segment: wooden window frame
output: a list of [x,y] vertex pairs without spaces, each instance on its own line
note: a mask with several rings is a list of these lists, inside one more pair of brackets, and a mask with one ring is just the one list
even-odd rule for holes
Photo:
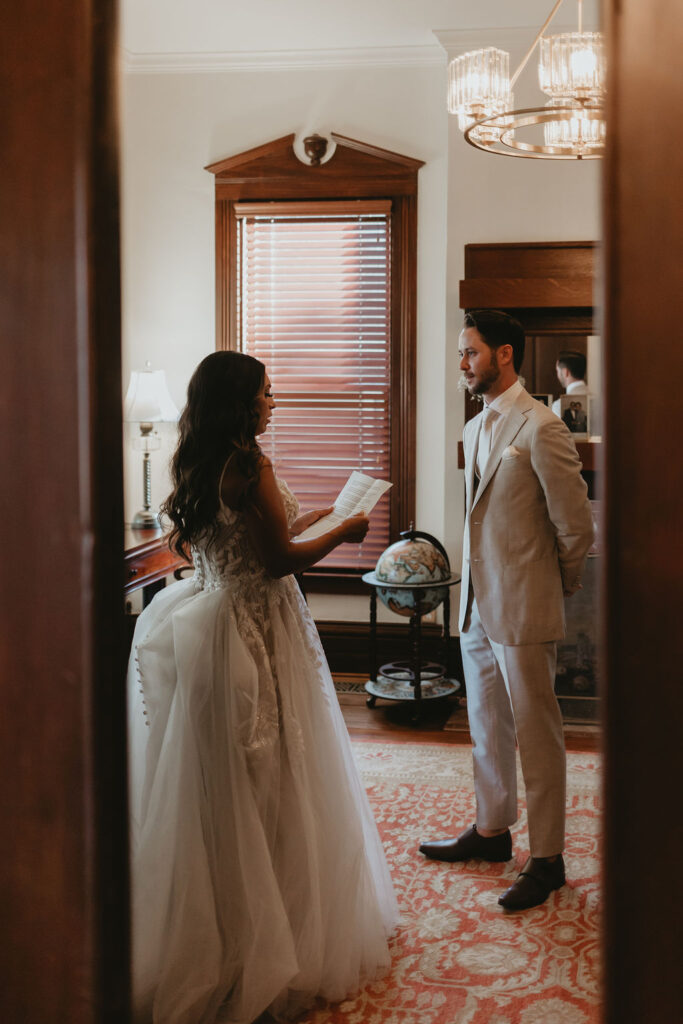
[[[415,515],[416,358],[417,226],[417,177],[421,161],[332,133],[335,149],[330,159],[318,165],[306,164],[294,154],[294,133],[208,166],[206,170],[215,175],[216,309],[216,349],[235,349],[237,345],[236,259],[237,255],[236,203],[252,202],[358,200],[386,199],[391,201],[391,438],[390,541],[396,540],[401,530],[408,528]],[[367,593],[358,570],[312,569],[304,573],[305,590],[330,593]]]

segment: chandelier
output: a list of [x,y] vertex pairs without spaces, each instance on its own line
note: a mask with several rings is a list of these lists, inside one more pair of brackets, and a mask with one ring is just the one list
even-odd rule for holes
[[[602,156],[605,139],[604,101],[605,97],[605,58],[602,32],[583,32],[582,0],[578,0],[578,31],[547,36],[543,35],[563,1],[558,0],[511,79],[509,75],[509,53],[493,47],[467,52],[449,63],[448,110],[455,115],[468,143],[479,149],[500,155],[549,159],[593,159]],[[544,106],[514,110],[513,87],[540,42],[540,56],[538,72],[540,88],[548,98]]]

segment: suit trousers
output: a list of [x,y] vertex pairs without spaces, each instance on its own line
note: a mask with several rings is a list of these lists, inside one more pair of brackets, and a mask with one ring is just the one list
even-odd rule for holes
[[562,852],[564,844],[566,788],[566,760],[561,713],[554,689],[557,652],[555,642],[510,646],[494,642],[487,635],[480,620],[475,595],[470,591],[467,614],[460,639],[467,694],[467,706],[473,749],[473,765],[478,827],[486,829],[501,829],[513,825],[518,817],[515,745],[517,740],[526,794],[529,843],[532,857],[548,857]]

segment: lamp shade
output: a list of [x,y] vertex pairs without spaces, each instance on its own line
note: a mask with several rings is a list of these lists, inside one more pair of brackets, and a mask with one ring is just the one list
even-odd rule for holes
[[132,371],[124,406],[124,420],[128,422],[176,422],[179,414],[167,388],[164,370]]

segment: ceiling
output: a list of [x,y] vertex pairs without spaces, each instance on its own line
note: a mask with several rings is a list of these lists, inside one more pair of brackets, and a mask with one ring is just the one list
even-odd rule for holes
[[[531,32],[540,27],[552,8],[552,0],[386,0],[346,0],[336,3],[318,0],[120,0],[122,47],[130,54],[277,53],[296,51],[404,47],[439,47],[434,30],[469,30],[479,28],[529,26]],[[576,17],[575,0],[566,0],[556,19],[562,26],[574,26]],[[600,0],[585,0],[584,19],[587,26],[596,24]]]

